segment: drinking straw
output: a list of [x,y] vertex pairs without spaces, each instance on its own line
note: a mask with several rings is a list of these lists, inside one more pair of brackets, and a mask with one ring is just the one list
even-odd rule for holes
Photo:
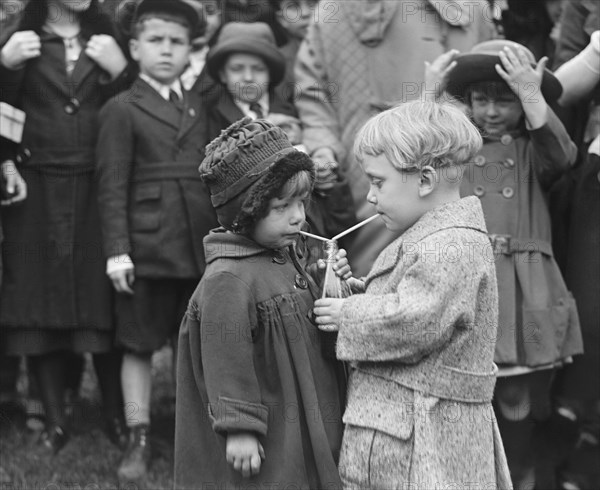
[[366,219],[361,222],[342,232],[335,236],[330,240],[335,241],[336,241],[340,238],[363,226],[368,223],[379,217],[379,213]]
[[320,240],[325,242],[329,241],[329,239],[307,232],[303,231],[300,231],[299,233],[305,236]]

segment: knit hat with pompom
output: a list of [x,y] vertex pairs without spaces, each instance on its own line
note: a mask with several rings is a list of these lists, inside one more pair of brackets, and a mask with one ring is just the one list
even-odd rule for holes
[[308,155],[295,149],[282,129],[265,120],[253,120],[247,117],[236,122],[223,131],[217,138],[207,145],[205,157],[199,168],[201,177],[210,189],[212,205],[215,209],[219,223],[226,229],[237,233],[248,234],[253,230],[256,221],[266,216],[270,200],[277,197],[284,185],[299,172],[308,170],[314,183],[315,175],[314,164]]

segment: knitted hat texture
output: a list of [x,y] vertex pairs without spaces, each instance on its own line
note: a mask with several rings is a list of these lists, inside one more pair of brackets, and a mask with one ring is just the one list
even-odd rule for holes
[[300,171],[309,171],[314,182],[314,165],[310,157],[294,148],[282,129],[265,120],[252,120],[246,117],[234,123],[222,132],[217,138],[207,145],[204,159],[200,166],[201,177],[210,189],[211,201],[217,213],[217,217],[222,226],[232,231],[247,233],[257,219],[261,217],[269,202],[290,178]]

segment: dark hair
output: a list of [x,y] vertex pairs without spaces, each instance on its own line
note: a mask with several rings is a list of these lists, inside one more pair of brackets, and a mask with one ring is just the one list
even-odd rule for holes
[[[98,0],[91,0],[90,8],[80,13],[81,34],[84,39],[88,39],[95,34],[105,34],[113,36],[119,41],[118,32],[110,17],[101,7]],[[31,30],[39,34],[51,13],[46,0],[30,0],[25,7],[17,30],[21,31],[26,30]]]
[[131,34],[132,38],[137,39],[144,29],[144,24],[147,20],[154,19],[160,19],[164,21],[173,22],[182,25],[187,29],[190,42],[192,37],[191,29],[191,25],[188,19],[184,16],[177,13],[158,11],[150,11],[152,12],[147,12],[140,16],[132,27],[132,31]]
[[464,101],[469,105],[471,105],[471,99],[473,92],[477,91],[489,98],[495,100],[501,97],[508,95],[516,96],[507,83],[503,81],[495,80],[491,80],[489,81],[482,81],[473,83],[467,86],[465,92]]

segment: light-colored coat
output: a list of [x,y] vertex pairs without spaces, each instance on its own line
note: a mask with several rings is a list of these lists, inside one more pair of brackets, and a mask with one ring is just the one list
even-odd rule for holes
[[[464,2],[463,12],[453,11],[461,2],[445,2],[421,0],[333,1],[319,2],[315,12],[315,18],[298,53],[295,70],[298,97],[295,101],[304,128],[303,141],[310,153],[319,147],[332,147],[351,187],[358,220],[366,218],[374,213],[373,207],[365,201],[370,186],[360,166],[351,154],[356,133],[369,118],[394,104],[420,98],[424,80],[424,61],[432,61],[448,50],[469,51],[474,44],[491,39],[496,33],[486,0]],[[353,243],[348,249],[354,271],[359,275],[365,275],[380,251],[395,238],[379,221],[363,227],[352,235]]]
[[[343,306],[337,349],[338,359],[354,362],[344,420],[347,426],[369,428],[393,437],[398,442],[393,451],[407,461],[405,474],[395,477],[397,488],[447,488],[451,486],[475,488],[512,488],[503,448],[491,403],[497,369],[493,362],[498,310],[498,301],[494,261],[480,203],[474,196],[440,206],[422,216],[420,220],[381,253],[365,281],[365,292],[346,299]],[[364,482],[352,474],[360,461],[346,459],[350,452],[345,436],[340,464],[342,478],[363,485],[381,478],[381,474],[371,475]],[[380,455],[370,453],[364,457],[374,458]]]

